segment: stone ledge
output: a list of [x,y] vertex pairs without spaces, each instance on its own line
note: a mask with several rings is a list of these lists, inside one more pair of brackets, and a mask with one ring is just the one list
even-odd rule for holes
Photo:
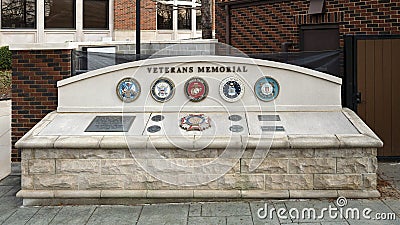
[[340,196],[357,199],[364,198],[376,198],[380,197],[380,193],[375,190],[366,191],[362,190],[355,191],[351,190],[291,190],[269,191],[250,191],[232,190],[228,191],[224,190],[217,191],[203,190],[146,190],[81,190],[77,191],[63,190],[22,190],[17,193],[16,197],[20,198],[24,198],[24,200],[37,199],[49,202],[58,199],[66,199],[71,204],[87,204],[86,200],[100,201],[103,199],[113,199],[117,202],[123,199],[130,199],[133,201],[151,201],[151,199],[161,199],[165,202],[176,202],[199,201],[204,201],[204,199],[214,200],[221,199],[288,199],[331,198],[336,198]]
[[303,148],[314,148],[318,145],[318,148],[338,148],[340,147],[340,143],[338,139],[335,135],[288,135],[289,142],[290,148],[294,148],[294,149],[298,148],[302,149]]
[[355,199],[364,198],[377,198],[381,197],[381,195],[379,191],[375,190],[356,190],[358,191],[352,190],[339,190],[338,192],[339,196],[342,196],[348,198],[357,198]]
[[239,190],[194,190],[194,198],[206,198],[210,199],[215,198],[240,198],[241,196],[241,191]]
[[242,190],[241,193],[242,198],[245,199],[253,199],[251,198],[257,199],[270,198],[274,199],[276,198],[283,199],[288,198],[290,197],[289,192],[288,190],[279,190],[261,191],[248,191]]
[[54,190],[54,197],[57,198],[100,198],[101,196],[101,191],[99,190],[81,190],[77,191],[69,190]]
[[147,194],[147,190],[103,190],[102,189],[100,198],[146,198]]
[[335,198],[339,196],[338,193],[338,191],[334,190],[289,190],[289,194],[290,196],[289,198],[301,199],[304,198]]

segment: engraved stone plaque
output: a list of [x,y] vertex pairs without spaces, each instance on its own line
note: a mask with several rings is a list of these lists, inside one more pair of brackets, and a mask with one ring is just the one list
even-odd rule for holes
[[128,132],[132,124],[136,117],[137,116],[96,116],[92,121],[88,127],[86,128],[85,132]]
[[261,121],[280,121],[280,116],[278,115],[258,115],[258,120]]
[[285,130],[283,126],[261,126],[261,130],[264,132],[284,132]]

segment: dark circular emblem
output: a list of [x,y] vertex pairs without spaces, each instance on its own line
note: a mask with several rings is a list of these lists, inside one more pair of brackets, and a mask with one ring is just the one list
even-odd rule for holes
[[147,131],[151,133],[155,133],[161,130],[161,127],[157,125],[154,125],[149,127],[148,126]]
[[254,90],[258,98],[263,101],[271,101],[275,99],[276,99],[279,94],[280,89],[279,84],[274,78],[268,77],[263,77],[259,79],[258,79],[256,83],[255,82]]
[[186,96],[191,100],[189,101],[198,102],[202,100],[207,97],[208,91],[208,85],[204,79],[197,77],[192,77],[194,78],[190,78],[185,84],[184,89]]
[[188,131],[202,131],[210,127],[211,127],[210,121],[209,117],[208,117],[203,114],[190,114],[186,116],[181,118],[181,120],[180,127],[185,130]]
[[220,94],[223,99],[229,102],[235,102],[239,100],[244,94],[244,87],[243,83],[240,79],[233,77],[228,77],[223,80],[220,85]]
[[239,115],[230,115],[228,118],[229,120],[234,121],[239,121],[243,118]]
[[239,125],[234,125],[230,126],[229,130],[232,132],[242,132],[244,130],[243,126]]
[[151,120],[155,122],[159,122],[163,120],[165,117],[162,115],[156,115],[152,117],[151,116]]
[[169,100],[173,97],[175,91],[175,87],[173,82],[169,79],[164,77],[158,78],[160,79],[155,80],[151,86],[151,94],[153,98],[154,99],[159,102],[165,102]]
[[127,103],[132,102],[137,99],[140,94],[140,90],[141,91],[139,83],[133,78],[125,78],[121,80],[120,80],[118,84],[117,83],[116,91],[118,96],[122,101]]

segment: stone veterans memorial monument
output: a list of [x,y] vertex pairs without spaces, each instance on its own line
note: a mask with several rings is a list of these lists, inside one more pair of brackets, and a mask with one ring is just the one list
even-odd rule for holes
[[17,195],[23,198],[25,205],[56,204],[118,204],[131,202],[178,201],[226,199],[279,198],[352,197],[359,198],[380,196],[376,189],[377,149],[383,144],[355,113],[341,106],[341,79],[322,73],[291,65],[239,57],[215,56],[183,56],[147,60],[112,66],[72,77],[58,82],[58,110],[49,114],[15,144],[22,150],[22,189]]

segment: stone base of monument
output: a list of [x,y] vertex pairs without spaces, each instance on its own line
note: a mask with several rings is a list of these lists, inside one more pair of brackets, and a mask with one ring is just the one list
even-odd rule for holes
[[[222,137],[214,137],[206,149],[189,151],[180,149],[161,136],[155,136],[153,141],[143,137],[135,137],[136,151],[145,153],[149,144],[155,147],[166,160],[190,163],[210,161],[220,156],[224,151],[240,151],[236,146],[241,146],[245,143],[246,147],[240,158],[225,159],[224,163],[233,165],[231,169],[216,180],[198,186],[179,186],[167,183],[155,178],[142,168],[137,158],[133,158],[126,141],[127,137],[115,135],[80,136],[62,135],[45,136],[49,124],[53,123],[64,114],[54,113],[50,114],[38,124],[31,132],[18,142],[18,147],[22,149],[22,189],[17,196],[22,197],[25,205],[92,204],[116,204],[164,202],[201,201],[236,199],[295,198],[334,198],[340,196],[352,198],[368,198],[381,196],[376,189],[377,147],[382,144],[376,137],[352,111],[344,109],[341,113],[362,133],[358,134],[316,135],[278,135],[271,140],[264,139],[260,142],[257,137],[248,136],[245,140],[239,138],[232,141]],[[249,168],[250,160],[254,160],[254,152],[256,148],[268,153],[259,166],[252,172]],[[161,173],[169,172],[167,167],[153,167]],[[218,173],[205,168],[201,173]],[[226,149],[228,144],[232,145],[230,149]]]
[[158,202],[211,201],[234,199],[301,198],[334,198],[341,196],[352,198],[368,198],[381,196],[377,190],[377,149],[384,144],[353,111],[341,108],[341,79],[322,73],[286,64],[236,57],[209,56],[205,57],[192,56],[156,59],[119,65],[90,72],[66,79],[58,82],[59,98],[57,111],[49,114],[15,144],[22,151],[22,187],[17,196],[23,198],[24,205],[93,204],[120,204]]

